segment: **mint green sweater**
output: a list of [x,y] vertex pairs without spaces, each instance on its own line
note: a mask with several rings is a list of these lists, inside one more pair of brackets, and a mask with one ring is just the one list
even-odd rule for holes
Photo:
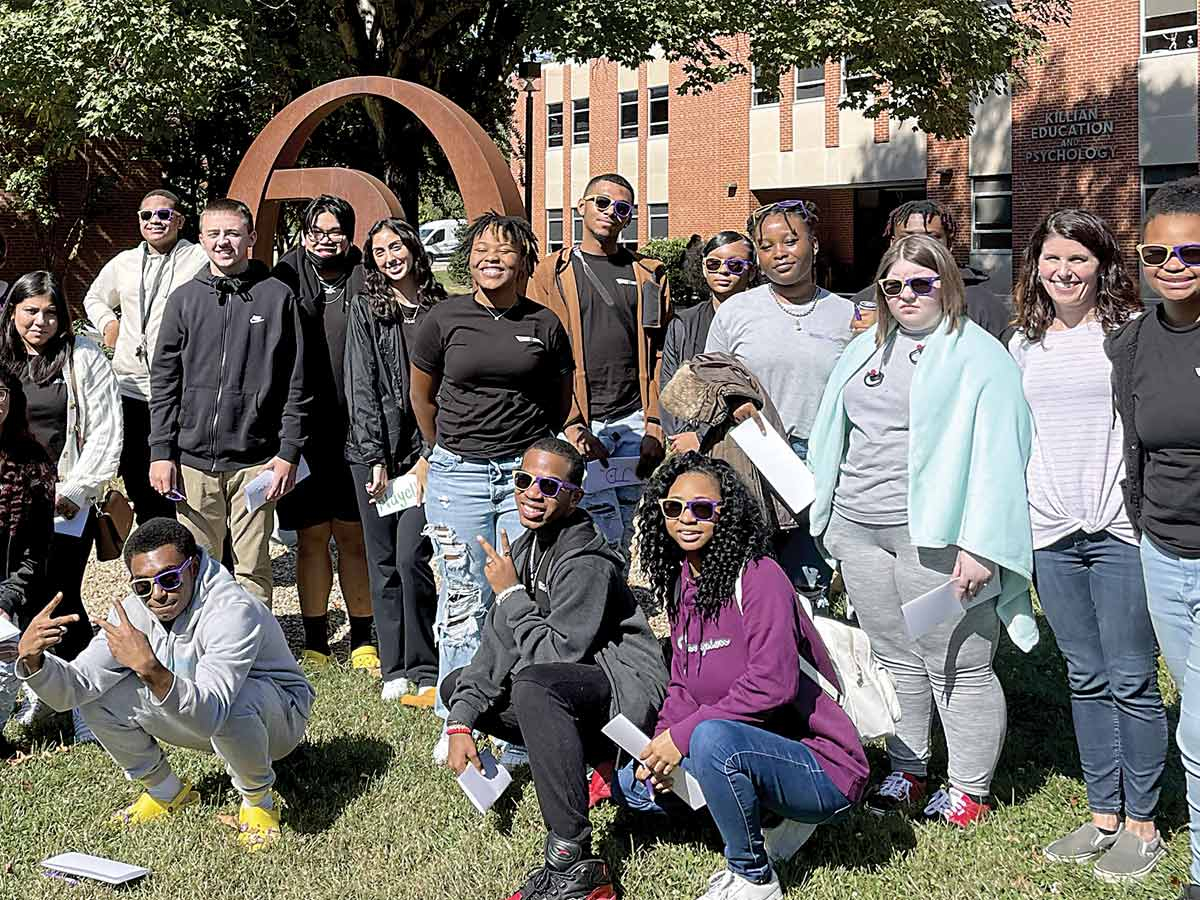
[[[1039,641],[1029,590],[1032,571],[1032,537],[1025,478],[1031,450],[1032,418],[1023,394],[1019,368],[1001,344],[974,323],[968,321],[950,334],[942,324],[929,337],[914,375],[910,397],[908,526],[914,545],[929,548],[955,546],[998,565],[1002,584],[996,610],[1015,645],[1027,653]],[[875,350],[874,330],[859,335],[847,348],[828,381],[811,434],[807,463],[815,474],[816,498],[810,509],[811,534],[820,538],[827,528],[850,427],[843,401],[843,391],[850,379],[863,376],[861,370]]]

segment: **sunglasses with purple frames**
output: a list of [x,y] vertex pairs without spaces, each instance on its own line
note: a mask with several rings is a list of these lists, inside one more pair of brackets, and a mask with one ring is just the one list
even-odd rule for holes
[[177,567],[167,569],[154,576],[130,579],[130,585],[134,594],[141,598],[149,597],[152,593],[155,584],[165,592],[169,593],[179,589],[183,581],[183,574],[196,563],[196,557],[190,557]]

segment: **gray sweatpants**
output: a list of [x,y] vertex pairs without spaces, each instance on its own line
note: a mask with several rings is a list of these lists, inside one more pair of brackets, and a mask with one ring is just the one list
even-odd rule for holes
[[275,780],[273,762],[289,754],[302,740],[307,722],[287,693],[267,678],[248,678],[235,698],[225,722],[209,741],[200,742],[182,723],[176,729],[171,722],[139,714],[151,702],[149,690],[131,673],[96,701],[81,706],[82,715],[100,743],[130,779],[151,786],[160,782],[171,771],[159,742],[215,753],[224,763],[235,787],[242,795],[253,795],[271,787]]
[[849,598],[881,664],[894,675],[902,714],[895,736],[886,741],[893,769],[923,778],[927,775],[933,702],[937,705],[948,748],[949,784],[972,795],[987,795],[1007,730],[1004,692],[992,666],[1001,628],[993,599],[979,604],[914,640],[907,633],[900,605],[945,583],[953,571],[958,548],[926,549],[912,546],[907,526],[871,526],[850,522],[835,511],[823,539],[828,552],[839,561]]

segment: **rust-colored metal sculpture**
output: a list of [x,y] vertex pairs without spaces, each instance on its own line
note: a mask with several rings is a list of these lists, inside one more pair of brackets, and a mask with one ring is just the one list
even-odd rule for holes
[[308,199],[325,192],[342,196],[356,209],[356,243],[361,243],[372,223],[385,216],[404,216],[394,193],[380,179],[362,171],[336,168],[294,169],[300,153],[319,124],[336,109],[353,99],[371,95],[395,102],[409,110],[429,129],[446,155],[459,188],[469,219],[492,209],[511,215],[525,215],[522,202],[503,155],[477,122],[460,107],[434,91],[415,83],[379,76],[366,76],[336,80],[306,93],[281,110],[257,136],[239,166],[229,189],[229,196],[245,201],[254,215],[258,237],[254,255],[269,264],[282,201]]

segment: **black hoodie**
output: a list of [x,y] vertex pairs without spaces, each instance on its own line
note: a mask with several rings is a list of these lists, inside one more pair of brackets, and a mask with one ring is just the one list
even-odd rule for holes
[[623,714],[643,730],[650,731],[665,695],[667,672],[660,646],[624,577],[622,558],[608,545],[585,510],[576,510],[554,532],[526,531],[511,548],[517,571],[526,579],[533,542],[538,541],[539,576],[500,603],[493,604],[485,619],[478,651],[460,676],[449,704],[449,719],[471,726],[502,697],[512,676],[531,664],[556,662],[597,664],[604,672],[613,691],[609,715]]
[[299,306],[292,291],[282,282],[272,277],[264,264],[252,260],[246,271],[234,277],[214,276],[207,267],[171,294],[164,312],[151,372],[150,447],[152,461],[171,459],[207,472],[232,471],[264,463],[276,456],[295,464],[304,446],[312,400],[305,390]]

